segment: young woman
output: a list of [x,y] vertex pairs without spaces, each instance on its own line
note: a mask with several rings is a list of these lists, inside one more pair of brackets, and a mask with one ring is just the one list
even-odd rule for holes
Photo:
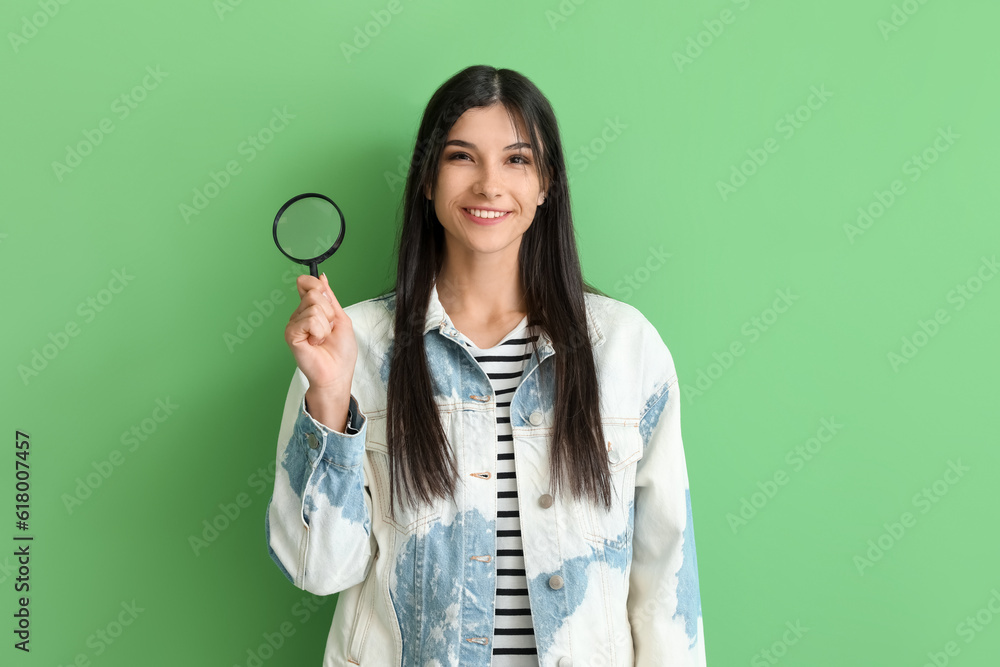
[[342,309],[326,277],[298,277],[300,299],[284,334],[297,363],[280,425],[275,485],[264,522],[270,555],[293,585],[318,595],[339,594],[323,664],[383,666],[700,666],[705,664],[699,587],[687,471],[680,433],[679,387],[671,355],[655,329],[637,309],[598,292],[583,281],[576,249],[563,151],[552,107],[533,83],[515,71],[475,65],[456,74],[436,91],[423,114],[407,179],[395,290]]

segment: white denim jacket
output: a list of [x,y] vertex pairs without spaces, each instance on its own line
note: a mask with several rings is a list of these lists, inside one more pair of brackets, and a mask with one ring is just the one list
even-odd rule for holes
[[[346,433],[336,432],[310,417],[303,400],[309,382],[298,368],[293,375],[278,435],[276,478],[264,521],[269,553],[284,575],[297,587],[321,596],[340,592],[327,642],[323,666],[476,667],[491,665],[496,575],[496,406],[493,388],[441,305],[435,287],[429,300],[424,339],[436,404],[460,473],[454,497],[415,509],[398,507],[395,521],[389,517],[389,456],[386,441],[386,393],[393,332],[394,292],[346,307],[359,346]],[[599,380],[602,420],[614,486],[612,510],[550,493],[549,446],[553,425],[554,347],[543,331],[510,406],[526,578],[540,666],[698,667],[706,665],[700,596],[688,479],[680,429],[680,393],[672,357],[652,324],[634,307],[606,296],[585,294],[588,324]]]

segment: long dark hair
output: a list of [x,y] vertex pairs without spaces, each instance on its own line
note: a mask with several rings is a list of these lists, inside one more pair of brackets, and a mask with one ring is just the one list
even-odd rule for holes
[[[529,326],[541,326],[553,341],[555,369],[554,425],[549,470],[556,491],[567,484],[575,499],[584,496],[609,508],[611,502],[610,473],[601,424],[596,369],[587,326],[584,291],[606,295],[583,280],[574,234],[564,156],[555,115],[548,100],[530,80],[516,71],[479,65],[463,69],[440,86],[427,104],[419,128],[405,186],[401,229],[397,241],[398,262],[395,289],[394,341],[387,388],[387,442],[390,458],[390,496],[395,500],[397,482],[403,487],[401,498],[411,505],[453,495],[457,474],[434,399],[423,339],[428,301],[443,261],[444,231],[425,192],[436,183],[443,147],[452,126],[467,109],[502,104],[513,121],[522,120],[535,150],[535,166],[547,197],[521,239],[518,258]],[[540,366],[537,372],[553,370]]]

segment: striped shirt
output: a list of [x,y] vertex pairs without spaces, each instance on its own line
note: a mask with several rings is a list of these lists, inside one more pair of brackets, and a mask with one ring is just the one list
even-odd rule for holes
[[496,396],[497,446],[496,484],[497,490],[497,517],[496,594],[492,666],[497,667],[538,667],[538,660],[527,587],[520,526],[512,432],[510,424],[510,403],[531,353],[530,341],[537,340],[537,332],[528,329],[526,316],[496,345],[487,349],[480,349],[464,335],[460,337],[491,381]]

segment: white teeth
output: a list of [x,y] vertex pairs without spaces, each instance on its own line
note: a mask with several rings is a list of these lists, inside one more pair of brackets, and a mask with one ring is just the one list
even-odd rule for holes
[[467,209],[473,216],[485,219],[491,219],[501,217],[508,212],[487,211],[476,209]]

